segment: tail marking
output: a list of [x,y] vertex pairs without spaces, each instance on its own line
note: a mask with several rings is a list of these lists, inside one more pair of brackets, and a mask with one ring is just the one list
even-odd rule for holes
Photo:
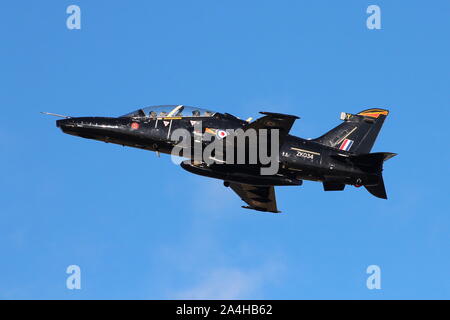
[[358,113],[358,115],[370,117],[374,118],[378,118],[380,115],[384,115],[387,116],[389,112],[388,110],[373,108],[374,109],[369,109]]
[[342,143],[340,147],[338,148],[341,150],[345,151],[349,151],[351,147],[352,146],[354,141],[349,139],[345,139]]

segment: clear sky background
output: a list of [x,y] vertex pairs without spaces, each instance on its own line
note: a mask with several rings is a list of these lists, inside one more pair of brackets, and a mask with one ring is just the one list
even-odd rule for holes
[[[123,1],[3,1],[0,5],[0,154],[0,299],[158,299],[181,298],[339,299],[450,298],[449,132],[450,70],[450,1],[437,1]],[[277,198],[281,216],[242,209],[243,202],[220,181],[193,175],[174,165],[168,156],[157,157],[154,153],[68,136],[55,127],[55,118],[39,114],[40,110],[76,116],[118,116],[140,107],[159,104],[182,104],[206,107],[245,118],[258,116],[260,110],[300,115],[291,132],[302,137],[316,137],[340,123],[340,111],[355,113],[370,107],[386,107],[391,111],[373,150],[399,153],[385,164],[384,174],[389,200],[376,199],[362,188],[349,187],[343,192],[324,192],[320,183],[306,182],[301,187],[277,187]],[[66,290],[66,267],[73,264],[81,266],[82,290]],[[66,8],[73,3],[81,7],[81,30],[66,29]],[[373,3],[381,7],[382,30],[368,30],[366,8]],[[366,289],[366,267],[374,264],[381,267],[381,290]]]

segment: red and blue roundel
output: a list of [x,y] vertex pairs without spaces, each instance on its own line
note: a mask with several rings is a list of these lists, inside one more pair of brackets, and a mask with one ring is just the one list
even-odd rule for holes
[[131,127],[134,131],[135,130],[139,129],[140,125],[138,124],[140,123],[134,122],[131,123]]
[[219,139],[222,139],[226,137],[228,133],[226,131],[222,130],[218,129],[220,130],[217,130],[216,135]]

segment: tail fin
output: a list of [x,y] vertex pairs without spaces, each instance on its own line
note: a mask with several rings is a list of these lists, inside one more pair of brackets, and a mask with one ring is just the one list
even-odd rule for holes
[[365,154],[369,153],[389,112],[388,110],[376,108],[377,109],[369,109],[362,111],[356,115],[347,113],[341,113],[341,119],[345,121],[339,125],[320,137],[313,140],[321,144],[325,145],[345,151],[350,151],[357,154]]
[[382,175],[383,165],[384,161],[388,160],[398,154],[386,152],[379,152],[377,153],[363,154],[349,157],[350,159],[355,165],[359,167],[363,170],[367,172],[370,177],[368,181],[364,183],[364,187],[373,195],[379,198],[387,199],[387,195]]

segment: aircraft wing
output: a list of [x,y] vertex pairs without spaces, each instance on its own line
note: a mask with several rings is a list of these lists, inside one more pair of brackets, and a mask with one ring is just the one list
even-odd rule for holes
[[264,116],[245,126],[244,131],[251,128],[256,130],[263,129],[279,129],[280,147],[283,143],[284,139],[288,134],[295,120],[300,119],[297,116],[284,114],[267,112],[259,112],[266,116]]
[[234,183],[230,183],[231,189],[237,193],[243,201],[247,203],[250,206],[243,206],[243,208],[251,209],[268,212],[280,213],[277,208],[275,194],[274,186],[258,186],[243,184]]

